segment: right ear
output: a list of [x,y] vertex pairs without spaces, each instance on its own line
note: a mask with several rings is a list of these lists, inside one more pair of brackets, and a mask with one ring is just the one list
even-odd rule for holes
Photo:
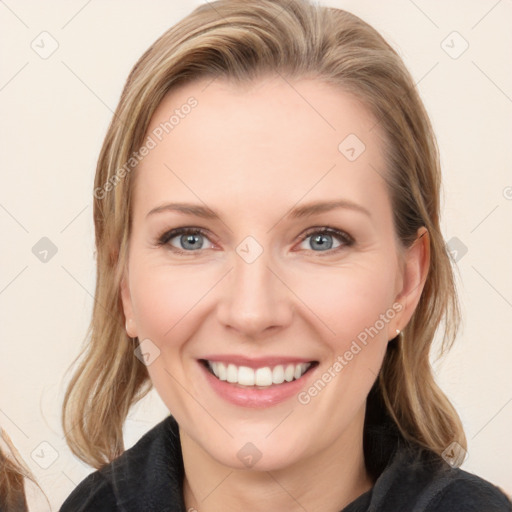
[[125,269],[120,285],[120,292],[123,309],[126,323],[125,324],[125,328],[127,333],[129,337],[134,338],[138,336],[137,331],[135,319],[134,320],[132,301],[128,281],[127,269]]

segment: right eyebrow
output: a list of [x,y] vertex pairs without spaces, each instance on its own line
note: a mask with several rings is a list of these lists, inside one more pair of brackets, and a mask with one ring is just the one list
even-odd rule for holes
[[153,209],[148,213],[146,217],[154,214],[168,211],[197,216],[207,219],[220,219],[220,216],[214,211],[207,207],[190,203],[170,203],[159,206]]

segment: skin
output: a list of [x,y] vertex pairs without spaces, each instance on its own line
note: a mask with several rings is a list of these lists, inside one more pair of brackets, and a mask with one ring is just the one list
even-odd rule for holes
[[[278,77],[265,77],[244,88],[222,80],[193,82],[168,93],[154,114],[148,134],[193,95],[199,104],[144,158],[136,172],[129,257],[120,291],[129,335],[154,342],[161,354],[147,367],[154,386],[179,424],[185,470],[184,492],[186,505],[200,511],[279,510],[338,511],[374,485],[365,469],[362,442],[366,398],[382,364],[388,341],[407,324],[420,298],[429,263],[428,234],[424,228],[418,231],[418,240],[407,250],[400,246],[393,229],[391,201],[384,180],[383,138],[366,108],[347,93],[316,80],[304,79],[289,83]],[[321,376],[366,328],[373,325],[394,303],[403,307],[337,375],[305,406],[295,397],[265,409],[236,406],[219,397],[207,383],[197,360],[207,354],[233,354],[249,356],[295,356],[319,361],[313,381]],[[344,207],[297,220],[287,216],[291,209],[310,202],[342,199],[353,201],[368,210],[370,215]],[[150,210],[170,202],[192,202],[219,211],[222,220],[211,220],[169,211],[150,214]],[[156,243],[162,233],[181,226],[205,228],[211,235],[201,238],[192,249],[177,235],[163,247]],[[306,229],[326,226],[345,231],[356,241],[349,246],[335,236],[327,235],[328,251],[314,244],[315,232],[300,240]],[[346,135],[355,133],[367,148],[355,161],[349,161],[337,148]],[[264,251],[249,265],[235,250],[250,234]],[[236,455],[249,441],[262,453],[261,459],[249,469]],[[174,253],[169,246],[188,251],[185,255]]]

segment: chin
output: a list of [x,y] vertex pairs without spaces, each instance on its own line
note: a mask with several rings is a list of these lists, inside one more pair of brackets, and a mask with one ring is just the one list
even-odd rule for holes
[[202,446],[210,455],[214,459],[219,463],[232,469],[240,470],[263,471],[274,471],[282,469],[299,461],[301,457],[302,453],[295,444],[284,445],[281,437],[276,436],[275,440],[263,439],[250,442],[247,437],[242,441],[240,438],[232,439],[222,446],[218,445],[214,446]]

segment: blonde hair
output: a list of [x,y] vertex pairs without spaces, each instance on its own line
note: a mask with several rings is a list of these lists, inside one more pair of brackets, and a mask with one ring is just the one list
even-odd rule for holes
[[28,505],[26,497],[26,483],[30,482],[41,491],[50,507],[50,504],[46,495],[11,440],[7,433],[0,426],[0,511],[28,512]]
[[25,478],[32,478],[31,473],[23,462],[20,456],[6,432],[0,426],[0,440],[8,447],[6,449],[0,445],[0,510],[16,510],[23,512],[27,510],[27,504],[25,494],[24,482]]
[[440,229],[440,193],[441,179],[438,149],[429,119],[412,79],[399,56],[377,31],[356,16],[342,10],[312,4],[305,0],[219,0],[201,6],[166,32],[143,54],[129,75],[100,153],[95,177],[94,212],[97,271],[95,301],[87,342],[79,356],[80,362],[67,388],[63,406],[62,422],[67,441],[74,455],[98,469],[124,452],[122,427],[131,406],[148,393],[152,386],[146,367],[133,355],[139,341],[128,338],[120,297],[120,285],[126,261],[131,221],[131,195],[135,173],[124,166],[143,143],[151,117],[167,92],[178,86],[201,78],[218,77],[246,85],[264,74],[278,74],[291,79],[314,78],[336,86],[360,99],[373,114],[384,138],[388,170],[386,178],[393,208],[396,236],[406,248],[416,239],[418,228],[425,226],[429,232],[431,263],[419,304],[395,347],[387,351],[377,383],[386,408],[405,438],[439,454],[454,440],[466,449],[466,440],[461,422],[454,408],[434,381],[429,355],[435,333],[442,322],[442,353],[451,347],[461,320],[451,262]]

